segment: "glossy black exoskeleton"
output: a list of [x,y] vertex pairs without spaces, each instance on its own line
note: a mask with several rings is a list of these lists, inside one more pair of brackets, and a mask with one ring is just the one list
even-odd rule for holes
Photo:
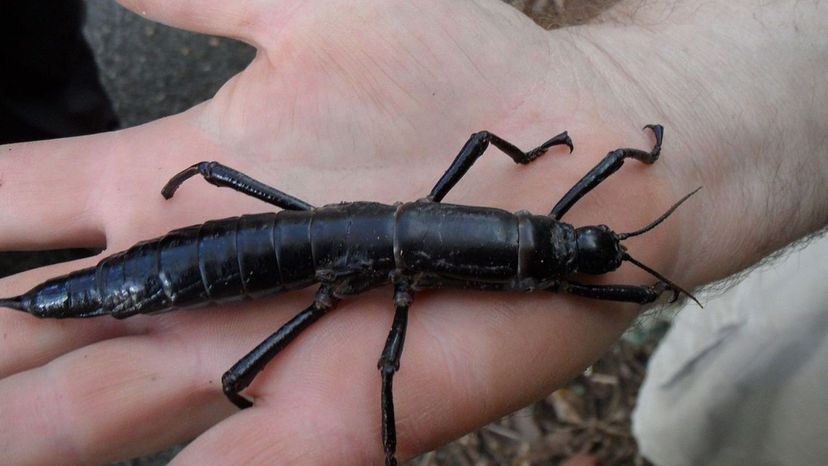
[[[690,294],[627,254],[621,240],[649,231],[673,212],[690,194],[649,225],[633,233],[617,234],[604,225],[576,228],[559,220],[574,204],[630,158],[649,164],[658,160],[664,128],[648,124],[657,140],[651,152],[634,149],[615,149],[568,191],[547,216],[440,202],[491,143],[522,165],[530,162],[558,144],[574,149],[566,131],[526,153],[490,132],[474,133],[426,198],[413,202],[390,205],[368,202],[343,203],[316,207],[215,162],[201,162],[174,176],[161,192],[169,199],[183,181],[198,174],[217,186],[229,187],[284,209],[280,212],[228,218],[179,229],[101,260],[96,266],[52,279],[17,297],[0,299],[0,306],[16,309],[43,318],[77,318],[110,315],[118,318],[262,296],[320,284],[314,302],[233,366],[222,378],[224,393],[241,409],[253,404],[239,394],[277,353],[342,299],[381,285],[394,284],[395,318],[378,366],[382,377],[382,439],[388,465],[395,464],[396,440],[391,382],[400,362],[412,293],[419,289],[446,287],[494,290],[537,290],[560,291],[584,297],[640,303],[653,302],[665,289]],[[593,285],[576,282],[575,273],[602,274],[616,269],[627,260],[660,279],[655,285]]]

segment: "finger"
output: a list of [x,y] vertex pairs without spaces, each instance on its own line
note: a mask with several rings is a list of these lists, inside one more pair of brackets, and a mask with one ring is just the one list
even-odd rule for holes
[[[86,154],[90,150],[116,154],[115,159],[106,170],[99,169],[101,162],[82,158],[68,173],[78,172],[80,177],[93,170],[100,179],[94,180],[95,209],[105,219],[108,250],[99,256],[30,271],[0,280],[0,299],[20,295],[46,280],[95,264],[103,257],[127,248],[138,241],[160,236],[173,228],[203,222],[205,217],[227,215],[238,212],[233,206],[247,201],[255,206],[255,201],[227,193],[222,200],[212,203],[210,213],[205,213],[193,208],[193,199],[206,190],[215,196],[217,190],[205,183],[197,183],[177,195],[175,200],[165,201],[159,192],[169,176],[191,163],[189,152],[183,151],[155,164],[148,164],[144,155],[170,152],[169,146],[180,147],[178,138],[187,141],[188,150],[209,158],[212,148],[187,124],[194,111],[116,133],[117,142],[102,143],[104,136],[63,140],[57,145],[42,143],[17,147],[27,159],[42,159],[43,173],[51,173],[65,152]],[[11,357],[0,358],[0,375],[5,375],[36,366],[57,356],[95,341],[129,333],[144,332],[153,319],[134,318],[120,321],[107,317],[93,319],[39,320],[14,310],[0,309],[3,338],[0,342],[0,350]],[[61,225],[44,227],[41,219],[56,217],[50,209],[61,210],[65,196],[60,196],[53,203],[51,197],[41,203],[45,214],[23,217],[24,226],[12,234],[0,227],[0,235],[5,235],[5,245],[0,241],[0,247],[7,248],[6,244],[40,247],[67,240],[60,235],[73,234],[72,230],[61,230]],[[7,167],[12,167],[33,180],[24,184],[15,177],[15,183],[37,190],[37,197],[44,197],[43,185],[59,188],[60,178],[53,182],[35,177],[27,170],[3,160]],[[18,209],[12,205],[0,209],[0,215],[13,216]],[[26,235],[28,230],[46,231],[51,235]],[[48,159],[56,153],[58,162],[53,163]],[[84,144],[75,151],[66,148]]]
[[339,402],[297,406],[284,403],[275,411],[254,408],[235,414],[200,436],[175,457],[170,464],[175,466],[213,464],[231,465],[254,464],[318,465],[334,464],[343,465],[358,465],[381,464],[381,448],[378,443],[380,433],[365,425],[356,425],[349,420],[356,412],[348,412],[357,407],[340,397]]
[[200,33],[237,38],[251,42],[253,34],[254,25],[259,23],[266,15],[261,14],[260,8],[261,2],[254,2],[243,0],[231,2],[216,0],[117,0],[121,5],[149,19],[174,27]]
[[43,249],[65,247],[101,247],[104,243],[103,230],[96,206],[100,194],[92,190],[101,174],[100,166],[105,165],[105,155],[111,153],[116,142],[113,136],[107,134],[92,136],[0,146],[0,196],[2,203],[0,210],[0,250]]
[[[108,317],[89,319],[40,319],[22,312],[0,307],[0,352],[3,356],[0,360],[0,377],[4,377],[42,364],[68,352],[94,342],[127,334],[144,332],[144,322],[138,320],[122,321]],[[47,279],[59,276],[84,267],[92,266],[98,261],[97,256],[80,260],[29,271],[0,280],[0,297],[4,298],[19,295]]]
[[[0,147],[0,200],[0,250],[40,250],[64,247],[108,247],[114,251],[125,248],[138,241],[156,236],[199,217],[196,210],[181,202],[166,202],[159,192],[168,178],[187,165],[197,154],[209,158],[216,152],[200,130],[190,123],[200,114],[197,107],[187,112],[126,130],[83,137],[12,145]],[[162,158],[149,157],[158,154],[167,155]]]
[[161,345],[155,336],[144,335],[119,338],[98,343],[70,353],[43,367],[17,374],[0,381],[0,411],[5,419],[14,421],[0,424],[0,450],[6,464],[101,464],[125,459],[165,448],[193,437],[231,412],[233,408],[220,394],[216,375],[206,376],[204,367],[194,363],[193,350],[181,342],[166,341]]

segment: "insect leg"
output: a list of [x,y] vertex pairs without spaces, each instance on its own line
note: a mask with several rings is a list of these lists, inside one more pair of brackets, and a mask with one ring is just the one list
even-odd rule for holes
[[596,299],[637,303],[642,304],[650,303],[656,300],[668,287],[663,281],[653,285],[590,285],[571,282],[563,282],[558,290],[579,296]]
[[524,152],[512,144],[487,131],[483,131],[472,134],[449,168],[438,181],[427,198],[435,202],[440,202],[453,187],[465,174],[491,143],[513,159],[516,163],[527,164],[541,156],[550,148],[556,145],[567,145],[570,149],[570,153],[573,149],[573,144],[567,133],[563,132],[528,152]]
[[240,360],[222,376],[223,391],[230,401],[241,409],[249,408],[253,403],[238,393],[247,387],[270,360],[299,335],[304,330],[328,312],[335,304],[335,300],[331,296],[327,287],[323,286],[318,291],[313,304],[286,323],[276,332],[267,338],[254,349]]
[[310,210],[314,207],[308,203],[256,180],[238,171],[216,162],[201,162],[191,166],[172,177],[162,190],[162,194],[165,199],[170,199],[181,184],[190,177],[200,174],[210,183],[219,187],[228,187],[286,210]]
[[394,298],[396,307],[394,320],[383,351],[378,363],[378,367],[382,375],[381,407],[382,411],[381,425],[383,445],[386,457],[386,466],[395,466],[397,462],[395,457],[396,445],[396,436],[392,384],[393,376],[399,369],[404,342],[409,308],[412,298],[406,283],[400,283],[396,286]]
[[623,148],[612,151],[569,190],[553,208],[549,215],[558,221],[576,202],[608,177],[618,170],[623,164],[625,158],[633,158],[647,164],[652,164],[659,158],[663,136],[663,126],[655,124],[645,126],[645,128],[652,130],[656,138],[656,142],[652,150],[648,152],[637,149]]

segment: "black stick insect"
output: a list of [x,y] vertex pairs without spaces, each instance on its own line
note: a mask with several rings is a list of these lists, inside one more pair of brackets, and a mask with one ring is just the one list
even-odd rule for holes
[[[104,258],[97,265],[50,280],[17,297],[0,299],[0,307],[13,308],[41,318],[82,318],[109,315],[119,318],[273,294],[320,284],[313,303],[282,326],[222,376],[223,391],[232,403],[243,409],[253,404],[240,394],[268,362],[303,331],[333,308],[339,300],[388,283],[394,286],[395,319],[378,363],[381,374],[381,434],[387,465],[395,465],[396,439],[392,379],[399,369],[412,293],[420,289],[445,288],[558,291],[589,298],[640,303],[654,302],[666,289],[692,297],[688,292],[629,255],[620,241],[647,232],[666,219],[692,192],[645,228],[629,233],[616,233],[603,225],[576,228],[559,220],[577,201],[620,168],[628,157],[650,165],[658,159],[664,130],[660,125],[647,125],[657,140],[651,152],[626,148],[614,150],[575,184],[546,216],[523,212],[511,213],[499,209],[446,204],[440,202],[491,144],[522,165],[532,162],[554,146],[565,145],[572,151],[574,146],[565,131],[526,153],[487,130],[473,134],[426,198],[413,202],[388,205],[370,202],[343,203],[316,207],[216,162],[200,162],[175,175],[161,191],[168,200],[185,180],[199,174],[215,186],[231,188],[279,207],[283,211],[222,219],[175,230],[160,238],[142,242],[121,253]],[[602,274],[616,270],[625,260],[658,278],[655,285],[599,285],[580,283],[574,278],[577,273]]]

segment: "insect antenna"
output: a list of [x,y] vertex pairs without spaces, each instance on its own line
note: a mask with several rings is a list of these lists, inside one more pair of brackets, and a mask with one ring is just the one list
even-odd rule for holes
[[668,285],[673,291],[674,295],[670,302],[675,301],[679,293],[679,292],[684,294],[690,298],[702,308],[704,308],[695,296],[678,285],[661,274],[635,259],[628,254],[624,254],[622,259],[631,263],[649,273]]
[[663,214],[651,223],[648,225],[634,232],[617,234],[615,236],[619,241],[645,233],[653,229],[667,218],[683,203],[693,195],[703,188],[699,187],[687,195],[686,195],[676,203]]

